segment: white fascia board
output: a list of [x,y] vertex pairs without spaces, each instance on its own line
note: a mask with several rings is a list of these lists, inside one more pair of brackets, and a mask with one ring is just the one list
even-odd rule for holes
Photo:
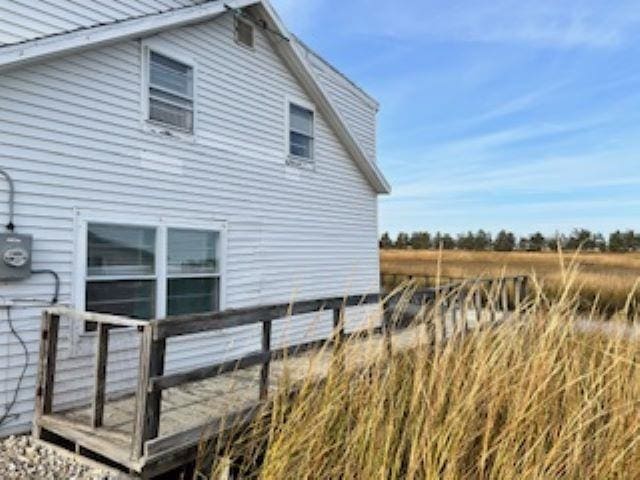
[[261,0],[220,0],[168,12],[135,19],[125,20],[115,23],[61,34],[38,40],[29,41],[21,44],[0,48],[0,71],[7,70],[14,67],[69,53],[88,49],[137,37],[150,35],[169,28],[175,28],[212,19],[225,12],[229,8],[243,8],[257,3]]
[[[291,40],[270,37],[274,47],[278,52],[316,104],[334,130],[336,134],[376,192],[380,194],[387,194],[391,192],[391,187],[378,167],[367,158],[362,149],[346,125],[346,123],[340,114],[330,101],[328,96],[316,78],[311,68],[296,48],[292,45]],[[260,5],[264,8],[265,19],[271,29],[278,31],[284,37],[289,39],[290,35],[268,0],[260,0]]]

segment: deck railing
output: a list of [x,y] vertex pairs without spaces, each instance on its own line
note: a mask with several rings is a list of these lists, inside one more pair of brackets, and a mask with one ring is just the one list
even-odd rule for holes
[[[345,335],[344,326],[344,308],[381,303],[381,295],[371,294],[303,301],[295,303],[233,309],[220,312],[176,316],[164,319],[146,321],[89,312],[78,312],[67,308],[59,307],[44,310],[42,318],[39,365],[36,390],[36,403],[34,429],[39,430],[37,418],[53,413],[53,405],[59,325],[61,317],[69,317],[96,324],[96,334],[91,423],[93,429],[103,426],[109,337],[111,329],[129,327],[140,333],[138,378],[137,382],[135,416],[133,428],[131,458],[135,459],[156,454],[171,446],[197,440],[203,427],[158,439],[161,407],[161,395],[163,390],[189,383],[214,377],[240,369],[261,365],[257,400],[264,400],[267,396],[271,360],[289,351],[308,349],[320,342],[309,342],[273,349],[271,339],[272,321],[301,314],[328,311],[332,311],[333,321],[333,343],[338,344]],[[236,359],[177,373],[165,374],[166,339],[262,323],[261,350]]]
[[[162,391],[185,384],[211,378],[240,369],[261,366],[256,403],[267,398],[271,361],[287,352],[303,350],[323,342],[310,342],[279,348],[272,348],[272,321],[306,313],[332,311],[334,332],[329,340],[337,348],[345,337],[344,322],[346,308],[384,303],[385,310],[380,327],[390,352],[391,346],[391,331],[397,321],[394,312],[404,293],[400,292],[384,299],[378,293],[236,309],[219,312],[187,315],[156,320],[144,321],[109,315],[75,311],[65,308],[51,308],[43,311],[34,429],[38,429],[38,418],[53,413],[53,404],[58,334],[61,317],[70,317],[97,324],[91,419],[91,427],[98,428],[103,425],[108,347],[110,331],[115,328],[129,327],[140,334],[139,364],[135,401],[135,412],[130,457],[135,460],[153,457],[176,447],[196,444],[205,425],[159,438]],[[443,321],[452,316],[454,324],[463,319],[465,330],[467,308],[475,308],[479,319],[483,311],[490,311],[494,321],[496,310],[519,310],[526,293],[528,278],[520,276],[497,279],[479,279],[412,290],[408,301],[415,306],[436,308]],[[176,373],[165,373],[166,340],[175,337],[215,331],[254,324],[262,324],[261,349],[240,358]],[[234,414],[236,420],[251,417],[257,406]],[[212,431],[216,430],[215,425],[209,425]]]

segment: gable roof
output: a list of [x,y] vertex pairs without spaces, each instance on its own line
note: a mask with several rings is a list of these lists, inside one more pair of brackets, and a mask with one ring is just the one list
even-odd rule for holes
[[266,30],[271,33],[268,37],[273,47],[300,82],[354,160],[361,171],[377,193],[390,193],[390,186],[376,164],[368,160],[364,152],[337,109],[332,103],[309,65],[290,40],[291,36],[271,5],[268,0],[211,0],[195,4],[182,0],[192,5],[172,8],[165,11],[117,19],[105,24],[79,27],[71,31],[57,32],[44,36],[0,46],[0,72],[12,68],[46,59],[146,35],[150,35],[167,29],[180,27],[213,19],[229,10],[251,7],[253,12],[263,24]]

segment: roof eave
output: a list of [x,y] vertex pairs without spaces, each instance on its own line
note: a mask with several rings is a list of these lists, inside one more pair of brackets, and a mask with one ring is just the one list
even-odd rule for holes
[[212,19],[226,12],[227,8],[241,8],[258,3],[261,0],[228,0],[225,2],[221,1],[211,2],[158,14],[80,30],[0,48],[0,71],[4,71],[9,69],[61,55],[84,50],[133,38],[150,35],[169,28],[174,28]]

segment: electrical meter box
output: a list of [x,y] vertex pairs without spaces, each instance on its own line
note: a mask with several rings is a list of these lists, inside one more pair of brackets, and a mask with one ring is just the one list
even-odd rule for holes
[[32,236],[10,233],[0,233],[0,281],[14,281],[26,279],[31,276],[31,272]]

